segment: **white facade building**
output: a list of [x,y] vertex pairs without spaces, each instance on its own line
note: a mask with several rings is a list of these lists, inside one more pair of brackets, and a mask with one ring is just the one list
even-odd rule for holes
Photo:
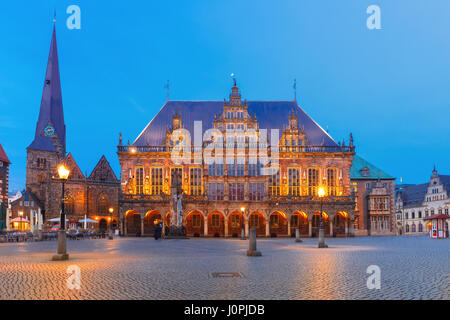
[[446,227],[448,230],[448,224],[450,221],[449,209],[450,211],[450,201],[449,197],[450,191],[450,175],[438,175],[437,171],[434,167],[429,183],[414,185],[399,185],[396,194],[396,220],[397,234],[424,234],[429,232],[430,222],[423,221],[426,218],[435,215],[445,214],[449,216]]

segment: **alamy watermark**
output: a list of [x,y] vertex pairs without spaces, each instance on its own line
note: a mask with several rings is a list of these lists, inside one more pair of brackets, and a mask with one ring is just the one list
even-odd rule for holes
[[67,268],[66,273],[71,275],[66,279],[66,285],[69,290],[80,290],[81,288],[81,270],[79,266],[75,265],[71,265]]
[[366,273],[370,274],[370,275],[367,280],[366,284],[368,289],[370,290],[375,289],[381,289],[381,270],[379,266],[375,265],[371,265],[367,267]]

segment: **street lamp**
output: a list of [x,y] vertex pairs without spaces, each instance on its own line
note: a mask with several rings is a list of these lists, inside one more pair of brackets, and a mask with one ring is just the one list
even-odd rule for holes
[[108,239],[113,240],[112,230],[111,226],[112,220],[112,216],[114,209],[115,208],[110,207],[108,210],[110,214],[109,221],[109,234]]
[[319,187],[318,191],[318,195],[321,200],[320,202],[321,206],[320,213],[319,235],[319,240],[318,247],[321,248],[325,248],[329,247],[325,244],[324,234],[323,219],[323,199],[325,195],[325,190],[323,187]]
[[61,207],[60,224],[60,228],[58,232],[58,243],[57,254],[53,256],[52,260],[56,261],[63,260],[68,260],[69,256],[66,250],[66,240],[65,221],[66,221],[64,204],[65,188],[65,183],[68,178],[70,171],[63,164],[58,167],[58,172],[59,178],[62,183],[62,198]]
[[242,218],[241,219],[241,240],[245,240],[245,234],[244,219],[245,207],[241,207]]

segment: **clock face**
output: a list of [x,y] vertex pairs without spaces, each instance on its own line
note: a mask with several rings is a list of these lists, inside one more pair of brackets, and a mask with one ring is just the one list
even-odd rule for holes
[[54,135],[55,131],[55,129],[51,126],[47,126],[44,130],[44,134],[47,136],[51,136]]

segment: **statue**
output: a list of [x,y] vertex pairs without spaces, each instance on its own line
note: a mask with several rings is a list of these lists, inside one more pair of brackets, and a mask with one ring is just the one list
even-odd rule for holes
[[178,237],[185,238],[185,229],[183,225],[183,205],[182,201],[183,197],[183,191],[181,185],[181,179],[179,171],[175,171],[172,176],[171,195],[171,217],[172,217],[169,230],[168,231],[168,237]]
[[122,146],[123,138],[121,133],[119,133],[119,146]]

